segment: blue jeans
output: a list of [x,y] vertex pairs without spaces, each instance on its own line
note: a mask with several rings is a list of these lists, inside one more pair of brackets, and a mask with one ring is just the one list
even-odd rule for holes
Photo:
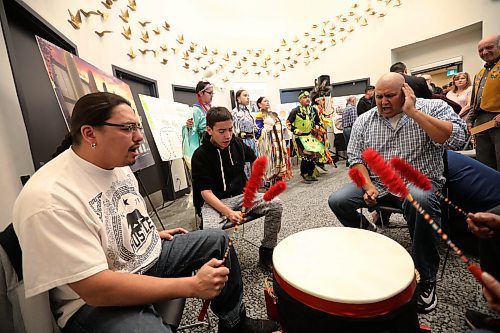
[[[409,232],[412,240],[412,255],[415,265],[421,276],[421,281],[424,283],[435,282],[439,264],[439,254],[437,250],[437,236],[431,227],[409,202],[401,199],[391,194],[388,194],[377,199],[378,204],[402,208],[404,216],[409,228]],[[361,219],[364,225],[368,222],[365,217],[356,211],[358,208],[367,207],[363,199],[363,190],[359,188],[351,182],[329,196],[328,203],[332,211],[344,226],[359,228]],[[425,192],[417,188],[410,185],[409,188],[411,194],[431,216],[438,225],[440,225],[441,217],[440,203],[432,192]]]
[[[500,172],[476,160],[453,151],[448,150],[447,154],[448,160],[448,180],[447,180],[450,199],[467,211],[472,212],[481,212],[490,211],[496,214],[500,214]],[[478,238],[481,268],[491,274],[497,279],[500,279],[500,245],[497,239],[486,239]]]
[[[172,241],[162,240],[162,251],[157,262],[145,275],[160,277],[175,277],[190,276],[194,270],[198,269],[212,258],[222,258],[228,243],[228,238],[226,233],[218,228],[209,230],[197,231],[175,236]],[[162,323],[162,319],[152,305],[145,305],[122,307],[95,307],[88,305],[83,305],[69,320],[63,330],[64,333],[87,333],[91,332],[102,333],[127,333],[137,332],[160,333],[172,333],[170,327]],[[243,287],[239,262],[233,247],[224,265],[230,269],[229,279],[220,294],[211,301],[211,309],[219,318],[230,326],[234,326],[239,322],[243,307],[242,299]]]
[[346,142],[346,146],[348,146],[350,139],[352,127],[344,127],[343,130],[343,135],[345,139]]

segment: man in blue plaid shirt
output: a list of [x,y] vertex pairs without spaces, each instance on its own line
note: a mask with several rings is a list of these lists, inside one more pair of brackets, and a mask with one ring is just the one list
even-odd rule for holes
[[[341,223],[348,227],[359,227],[361,218],[363,227],[368,226],[368,221],[355,210],[361,207],[380,205],[402,208],[412,240],[412,255],[415,265],[421,276],[417,305],[419,312],[424,313],[432,311],[437,305],[436,288],[436,276],[439,264],[439,254],[436,247],[437,238],[431,227],[407,200],[403,200],[390,193],[377,176],[370,174],[361,157],[362,152],[367,148],[375,148],[387,161],[394,156],[402,158],[426,175],[437,189],[441,189],[445,181],[443,155],[446,149],[460,149],[466,142],[466,125],[444,101],[417,98],[400,73],[389,73],[382,76],[376,84],[375,93],[376,107],[359,116],[353,126],[348,149],[348,159],[351,166],[360,170],[368,181],[362,190],[352,183],[331,194],[328,201],[330,207]],[[409,184],[410,193],[432,217],[440,225],[441,217],[440,203],[432,191],[425,192]]]
[[343,134],[346,141],[347,146],[348,144],[350,139],[351,131],[353,125],[357,117],[357,113],[355,105],[356,101],[356,97],[354,96],[349,96],[347,99],[346,103],[346,107],[344,110],[342,114],[342,118]]

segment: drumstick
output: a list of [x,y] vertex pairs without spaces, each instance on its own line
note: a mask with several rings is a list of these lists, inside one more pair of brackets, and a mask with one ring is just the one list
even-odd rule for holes
[[[404,160],[398,157],[393,157],[390,161],[391,166],[403,177],[416,186],[426,191],[432,189],[432,185],[428,177],[415,168],[410,164]],[[468,213],[454,203],[440,191],[436,189],[434,192],[436,196],[447,204],[466,217]]]
[[[363,187],[366,183],[366,180],[364,176],[358,168],[353,167],[349,169],[348,174],[351,179],[357,186],[358,187],[362,189],[365,194],[366,192]],[[372,226],[376,231],[377,227],[373,222],[372,222],[367,219],[367,220]]]
[[[265,174],[267,164],[267,160],[265,156],[261,156],[255,160],[252,166],[252,171],[247,182],[243,192],[242,214],[244,219],[247,212],[253,205],[256,195],[256,193],[260,185]],[[238,232],[238,227],[241,222],[233,222],[234,228],[233,236],[229,238],[228,245],[224,253],[221,266],[223,266],[229,254],[230,249],[233,245],[234,239]],[[208,300],[204,300],[202,307],[198,316],[198,321],[202,322],[205,318],[211,300],[207,299]]]
[[371,169],[377,174],[392,193],[395,193],[408,200],[418,212],[419,212],[432,228],[461,259],[467,266],[467,268],[480,283],[483,284],[481,275],[482,271],[478,265],[470,261],[456,245],[450,240],[448,236],[432,218],[412,196],[402,179],[396,175],[396,174],[380,155],[374,150],[368,147],[362,154],[363,158]]

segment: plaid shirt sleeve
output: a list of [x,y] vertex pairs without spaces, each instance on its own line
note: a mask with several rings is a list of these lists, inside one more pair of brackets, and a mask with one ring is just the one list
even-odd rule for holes
[[[459,150],[464,146],[467,139],[467,128],[466,124],[453,110],[448,104],[441,100],[433,100],[433,106],[428,113],[433,117],[442,120],[446,121],[451,122],[453,127],[452,132],[450,136],[444,144],[445,147],[452,150]],[[434,144],[439,145],[438,142]]]

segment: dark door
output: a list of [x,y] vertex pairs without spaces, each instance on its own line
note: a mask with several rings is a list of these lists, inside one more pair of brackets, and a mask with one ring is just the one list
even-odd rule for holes
[[174,191],[170,167],[170,163],[162,161],[148,123],[138,95],[140,94],[154,97],[158,97],[157,85],[156,81],[120,68],[113,66],[113,71],[115,76],[128,84],[131,90],[137,110],[143,120],[144,132],[154,158],[155,164],[136,173],[136,175],[144,185],[148,193],[145,193],[141,187],[141,195],[150,194],[162,190],[163,201],[171,201],[175,199]]
[[172,86],[173,90],[173,96],[174,102],[176,102],[184,104],[191,106],[195,103],[197,102],[196,96],[195,93],[195,88],[191,87],[174,85]]

